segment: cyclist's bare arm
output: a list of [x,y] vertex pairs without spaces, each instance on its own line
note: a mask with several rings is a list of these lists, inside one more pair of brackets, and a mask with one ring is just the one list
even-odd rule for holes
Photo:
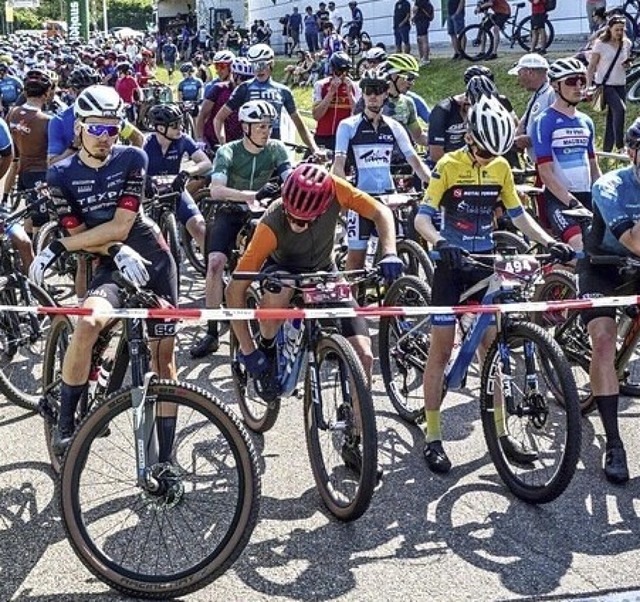
[[412,156],[407,159],[408,164],[412,167],[415,173],[426,186],[430,179],[431,174],[429,169],[425,163],[416,155]]
[[433,223],[430,216],[423,214],[417,214],[414,221],[414,225],[418,233],[428,242],[432,245],[435,245],[442,237],[440,233]]
[[210,159],[207,155],[203,150],[197,150],[191,155],[190,159],[194,162],[194,165],[184,170],[190,175],[194,176],[206,174],[210,171],[212,167],[212,163]]
[[204,132],[204,125],[208,119],[214,107],[214,103],[212,101],[205,99],[202,104],[200,110],[196,119],[195,130],[195,134],[196,140],[201,141],[203,140]]
[[226,144],[226,136],[224,130],[224,124],[226,120],[233,111],[225,104],[217,113],[214,119],[213,125],[216,137],[220,145]]
[[429,155],[432,161],[436,163],[445,155],[444,146],[439,145],[435,145],[431,144],[433,145],[429,145]]
[[290,114],[290,117],[294,123],[298,132],[304,143],[308,147],[313,150],[313,154],[319,155],[320,151],[306,125],[298,113],[296,112]]
[[126,239],[137,216],[137,212],[132,211],[118,207],[112,220],[89,229],[84,229],[76,228],[69,231],[70,236],[62,239],[63,244],[67,250],[71,252],[83,250],[87,250],[102,249],[106,252],[106,246],[115,242],[122,242]]
[[541,179],[546,188],[559,200],[569,206],[573,201],[577,201],[574,196],[557,178],[553,170],[553,164],[550,162],[546,162],[538,164],[538,171]]
[[251,205],[255,203],[256,191],[249,191],[239,190],[226,186],[226,181],[218,179],[213,179],[210,188],[211,198],[215,200],[220,200],[244,203]]
[[335,156],[334,161],[331,168],[331,172],[335,175],[342,178],[346,177],[345,169],[346,159],[345,155],[340,154]]

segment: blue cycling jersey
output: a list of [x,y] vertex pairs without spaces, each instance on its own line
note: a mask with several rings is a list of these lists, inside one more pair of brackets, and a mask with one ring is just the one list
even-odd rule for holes
[[5,75],[0,81],[0,96],[2,100],[2,104],[6,106],[14,103],[22,91],[23,89],[23,83],[17,78],[10,75]]
[[150,176],[163,175],[175,175],[179,174],[181,162],[185,154],[189,157],[198,150],[193,138],[185,134],[179,139],[171,142],[166,152],[164,155],[156,136],[152,135],[147,138],[144,144],[143,149],[147,155],[149,163],[147,173]]
[[634,255],[631,251],[619,241],[622,235],[633,227],[640,219],[640,182],[635,172],[635,167],[627,167],[606,173],[593,184],[592,197],[594,215],[592,225],[585,237],[585,247],[588,252],[597,254]]
[[12,140],[10,132],[8,125],[5,120],[0,120],[0,152],[5,150],[11,148],[12,144]]
[[49,121],[48,130],[48,143],[47,154],[52,156],[59,155],[66,151],[72,143],[74,139],[74,125],[75,119],[73,105],[71,105],[60,114],[55,116]]
[[398,149],[407,160],[416,155],[408,135],[402,126],[393,119],[382,115],[377,130],[365,114],[361,113],[350,117],[340,122],[336,134],[335,156],[346,156],[347,162],[356,168],[356,187],[361,190],[370,194],[380,194],[396,190],[391,174],[390,167],[394,149]]
[[214,85],[221,82],[220,78],[218,77],[217,77],[213,79],[204,84],[204,97],[206,98],[209,96]]
[[410,90],[405,93],[409,97],[413,100],[415,105],[418,117],[428,124],[431,111],[428,105],[424,99],[420,95]]
[[202,89],[204,84],[199,78],[193,77],[189,77],[182,80],[178,85],[178,90],[181,94],[184,101],[197,101],[200,96],[200,92]]
[[283,107],[290,115],[295,114],[297,110],[294,99],[290,90],[288,87],[271,79],[261,82],[254,78],[237,86],[233,91],[226,105],[233,111],[238,111],[241,106],[246,102],[254,100],[264,100],[270,103],[276,109],[277,117],[274,122],[271,137],[273,139],[280,139],[280,115]]
[[116,209],[121,208],[136,212],[136,218],[124,243],[130,246],[145,258],[162,249],[154,223],[144,216],[140,206],[143,195],[147,158],[142,150],[134,147],[114,146],[111,155],[106,163],[98,169],[85,165],[77,155],[72,155],[50,167],[47,173],[47,180],[60,223],[65,229],[73,229],[82,225],[92,228],[111,221],[115,215]]

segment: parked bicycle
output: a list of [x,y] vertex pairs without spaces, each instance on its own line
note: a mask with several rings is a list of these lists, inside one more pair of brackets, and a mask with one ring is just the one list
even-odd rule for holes
[[[491,53],[494,46],[494,34],[492,30],[496,24],[493,13],[486,9],[480,23],[467,26],[458,36],[458,41],[460,52],[465,59],[472,61],[485,60]],[[518,20],[519,11],[527,5],[524,1],[515,5],[515,11],[500,28],[502,35],[512,48],[517,44],[527,52],[532,52],[532,39],[531,16]],[[547,18],[545,22],[546,42],[544,50],[548,49],[554,41],[555,31],[551,22]]]
[[[574,474],[580,450],[581,433],[578,394],[571,368],[560,347],[547,332],[518,315],[482,313],[473,315],[463,314],[458,318],[459,342],[446,370],[444,392],[465,387],[467,374],[486,330],[495,324],[497,335],[487,352],[481,369],[479,399],[483,430],[490,456],[502,480],[516,496],[530,503],[546,503],[556,498],[566,489]],[[379,335],[379,356],[382,375],[392,404],[402,418],[413,423],[423,417],[422,377],[429,352],[431,317],[407,315],[381,318]],[[464,293],[461,303],[485,289],[482,305],[516,302],[525,299],[524,291],[540,275],[540,262],[549,262],[550,256],[512,255],[505,253],[492,256],[480,255],[467,258],[468,264],[487,269],[487,277]],[[422,307],[430,303],[430,293],[418,279],[404,276],[392,285],[385,300],[385,306]],[[499,440],[507,433],[535,455],[535,460],[522,465],[508,459]]]
[[[75,554],[96,577],[125,594],[136,597],[171,598],[192,592],[215,580],[235,561],[247,543],[258,519],[260,484],[257,456],[249,435],[229,408],[205,391],[190,384],[160,379],[150,371],[150,353],[143,319],[132,317],[112,322],[102,332],[92,356],[92,379],[89,395],[79,410],[79,423],[61,464],[59,496],[62,521]],[[43,413],[50,427],[58,417],[61,364],[72,329],[70,319],[58,317],[45,353]],[[177,415],[169,462],[160,462],[156,418],[168,412]],[[160,302],[154,294],[137,289],[122,277],[117,280],[121,287],[125,308],[156,308]],[[128,367],[132,384],[123,386]]]
[[[362,365],[348,340],[339,333],[331,321],[307,318],[285,320],[277,335],[277,378],[282,398],[296,393],[299,380],[304,379],[304,417],[307,448],[317,488],[328,510],[339,520],[354,520],[361,516],[369,506],[377,481],[377,433],[373,402]],[[351,286],[360,279],[377,275],[377,270],[357,270],[348,272],[301,274],[295,275],[281,272],[233,273],[233,279],[254,280],[258,285],[248,289],[248,307],[259,307],[262,290],[277,293],[285,289],[293,290],[292,307],[319,308],[333,308],[343,306],[351,300]],[[237,359],[238,341],[232,332],[231,339],[232,374],[237,399],[246,424],[255,432],[265,432],[274,425],[280,410],[280,397],[269,404],[261,399],[244,365]],[[258,335],[258,323],[252,322],[251,328],[254,335]]]

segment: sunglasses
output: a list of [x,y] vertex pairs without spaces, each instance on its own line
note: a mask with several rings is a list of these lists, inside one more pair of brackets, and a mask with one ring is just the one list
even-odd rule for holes
[[571,76],[561,80],[563,82],[569,86],[574,87],[579,85],[586,86],[587,81],[584,76]]
[[81,125],[89,135],[97,137],[103,136],[105,133],[109,137],[113,137],[117,136],[120,132],[120,125],[113,125],[94,123],[87,124],[83,122]]
[[372,95],[380,95],[384,94],[387,90],[387,88],[386,87],[376,86],[364,86],[362,90],[363,94],[367,96]]
[[310,226],[316,219],[308,220],[304,220],[297,218],[293,216],[289,213],[285,212],[286,219],[288,220],[290,224],[294,225],[300,228],[304,228]]
[[266,69],[271,66],[271,62],[267,61],[260,61],[262,62],[257,62],[253,63],[254,72],[262,71]]
[[214,68],[218,70],[220,69],[229,68],[230,68],[230,63],[224,62],[215,62],[214,64]]
[[399,77],[411,83],[415,82],[416,78],[416,76],[415,75],[407,74],[403,74],[399,76]]

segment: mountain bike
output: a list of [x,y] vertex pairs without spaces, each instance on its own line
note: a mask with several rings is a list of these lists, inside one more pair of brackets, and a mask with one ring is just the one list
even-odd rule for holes
[[[304,378],[304,419],[308,453],[316,485],[326,507],[339,520],[350,521],[359,518],[369,506],[377,481],[377,429],[372,398],[361,362],[347,339],[339,333],[331,321],[304,317],[285,320],[276,337],[277,351],[276,356],[277,376],[281,396],[290,396],[296,391],[299,379]],[[310,308],[334,308],[338,313],[351,299],[351,286],[359,278],[377,276],[377,270],[356,270],[348,272],[300,274],[295,275],[283,272],[233,273],[233,279],[249,279],[259,284],[248,289],[248,307],[259,308],[261,291],[279,292],[287,288],[293,291],[292,306]],[[253,380],[237,357],[238,342],[232,331],[230,346],[234,387],[241,412],[247,425],[256,432],[265,432],[274,425],[280,410],[280,398],[268,404],[257,394]],[[258,335],[258,325],[255,321],[250,324],[253,335]]]
[[[481,370],[479,394],[480,410],[484,435],[492,461],[505,484],[517,497],[529,503],[545,503],[554,500],[566,489],[574,474],[580,450],[581,432],[577,389],[570,366],[559,345],[546,331],[519,315],[480,313],[473,316],[459,313],[458,324],[460,336],[445,372],[444,396],[448,390],[464,387],[468,371],[487,329],[495,325],[497,333],[485,356]],[[429,352],[430,316],[419,316],[419,311],[381,318],[379,336],[381,372],[392,403],[403,419],[414,422],[423,416],[422,376]],[[484,290],[483,305],[521,301],[525,298],[523,292],[540,274],[540,261],[550,261],[550,256],[510,255],[474,255],[467,258],[468,264],[487,269],[488,276],[464,293],[461,303]],[[403,276],[388,291],[385,306],[422,307],[430,303],[430,296],[420,281]],[[507,434],[516,439],[524,448],[535,453],[536,460],[520,465],[507,457],[501,443],[502,436]],[[495,398],[498,390],[503,403]]]
[[[51,325],[51,316],[44,314],[38,314],[34,311],[19,311],[2,308],[0,312],[0,390],[12,403],[31,411],[37,411],[40,394],[40,380],[38,376],[39,367],[47,335]],[[29,280],[24,273],[21,260],[11,241],[11,233],[31,211],[28,207],[12,214],[0,213],[0,306],[17,308],[44,307],[53,307],[57,305],[46,291]]]
[[[95,389],[63,458],[60,473],[59,500],[63,525],[75,554],[94,575],[113,588],[133,597],[171,598],[192,592],[215,580],[234,562],[246,545],[258,520],[260,480],[256,453],[249,436],[233,412],[207,392],[192,385],[170,380],[160,380],[150,370],[150,354],[143,318],[127,317],[110,323],[101,334],[92,359],[92,371],[98,366],[105,371],[105,380]],[[43,403],[48,410],[47,420],[56,420],[59,401],[61,363],[70,332],[70,322],[64,318],[52,332],[44,361],[47,378]],[[126,309],[158,307],[158,300],[152,293],[138,289],[116,274]],[[159,462],[157,417],[176,415],[176,429],[171,441],[170,462]],[[128,367],[131,384],[123,387]],[[175,329],[174,322],[165,326]]]
[[[491,53],[494,46],[494,34],[492,30],[495,25],[494,14],[485,9],[480,23],[467,26],[457,37],[461,55],[469,61],[478,61],[486,59]],[[518,21],[519,11],[527,5],[524,1],[515,5],[515,13],[511,15],[500,29],[503,37],[508,41],[510,49],[514,47],[516,43],[527,52],[531,52],[532,29],[531,24],[531,15]],[[554,41],[555,30],[548,18],[545,22],[546,42],[544,50],[548,49]]]

